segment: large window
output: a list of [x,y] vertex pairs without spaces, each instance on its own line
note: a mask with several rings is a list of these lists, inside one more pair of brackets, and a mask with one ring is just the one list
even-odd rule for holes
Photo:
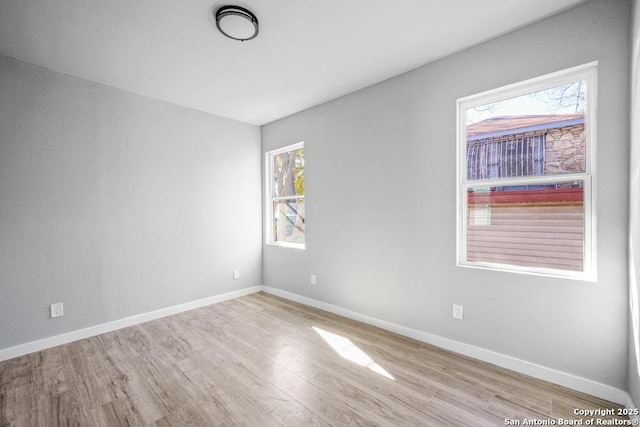
[[305,206],[304,153],[303,142],[266,153],[266,187],[267,243],[298,248],[305,248]]
[[458,100],[458,265],[589,280],[596,280],[595,252],[594,177],[596,64],[592,63],[535,79]]

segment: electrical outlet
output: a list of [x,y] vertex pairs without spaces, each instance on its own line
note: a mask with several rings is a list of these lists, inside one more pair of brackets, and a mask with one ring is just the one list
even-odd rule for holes
[[233,272],[233,280],[238,280],[240,277],[240,271],[237,269],[236,268]]
[[453,318],[456,319],[463,320],[464,316],[464,309],[462,305],[454,304],[453,305]]
[[316,275],[314,275],[312,274],[310,278],[310,284],[315,286],[316,284],[317,286],[317,282]]
[[63,316],[63,303],[55,303],[50,306],[51,316],[51,318],[54,318]]

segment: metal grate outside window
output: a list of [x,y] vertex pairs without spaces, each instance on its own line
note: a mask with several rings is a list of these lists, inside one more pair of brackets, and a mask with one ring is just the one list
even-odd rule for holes
[[544,175],[545,133],[527,136],[520,136],[510,135],[506,138],[478,140],[473,142],[469,142],[467,146],[467,179],[471,180],[538,175]]

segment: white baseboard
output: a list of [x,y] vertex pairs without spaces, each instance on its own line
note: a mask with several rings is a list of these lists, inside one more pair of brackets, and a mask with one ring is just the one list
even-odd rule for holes
[[[627,391],[626,393],[626,397],[625,408],[630,409],[637,409],[638,407],[633,400],[631,396]],[[640,424],[640,414],[636,415],[630,415],[629,417],[636,426]]]
[[479,347],[446,338],[441,336],[418,330],[355,312],[336,305],[327,303],[279,289],[263,286],[263,291],[286,299],[317,308],[371,325],[461,354],[518,372],[613,402],[631,408],[635,407],[630,396],[626,391],[604,384],[574,375],[532,363],[513,357]]
[[397,324],[355,312],[336,305],[320,301],[289,292],[265,286],[255,286],[149,312],[27,343],[0,350],[0,361],[6,360],[27,354],[131,326],[175,314],[262,291],[365,323],[458,353],[582,392],[631,408],[637,408],[628,392],[604,384],[489,350]]
[[128,317],[94,326],[23,344],[3,349],[0,349],[0,361],[6,360],[27,354],[105,333],[175,314],[247,295],[261,291],[262,286],[255,286],[218,295],[157,310]]

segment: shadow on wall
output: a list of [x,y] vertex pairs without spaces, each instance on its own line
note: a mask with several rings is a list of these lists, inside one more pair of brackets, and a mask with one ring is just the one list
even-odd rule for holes
[[639,334],[640,326],[640,319],[638,293],[638,287],[637,276],[634,263],[635,257],[632,239],[630,237],[629,244],[630,258],[629,267],[629,305],[631,317],[633,338],[635,351],[634,353],[636,360],[637,372],[640,373],[640,338]]

